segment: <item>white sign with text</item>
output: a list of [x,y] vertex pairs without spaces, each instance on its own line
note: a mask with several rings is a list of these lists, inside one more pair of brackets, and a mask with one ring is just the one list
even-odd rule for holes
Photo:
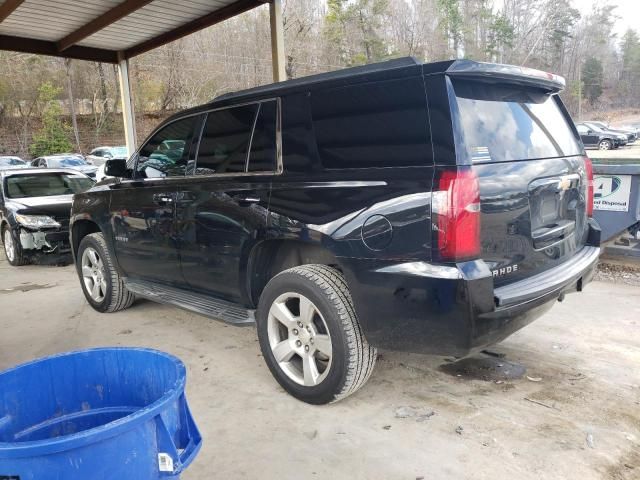
[[627,212],[629,208],[629,204],[631,185],[631,175],[599,175],[594,177],[594,210],[616,211]]

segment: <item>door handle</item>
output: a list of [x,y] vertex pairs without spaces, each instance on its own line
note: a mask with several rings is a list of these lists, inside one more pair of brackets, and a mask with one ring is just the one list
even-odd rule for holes
[[159,194],[154,194],[153,197],[153,202],[158,205],[163,206],[167,204],[175,202],[173,196],[166,194],[161,193]]
[[245,197],[236,197],[236,200],[240,206],[251,206],[249,205],[260,203],[261,199],[257,197],[254,197],[249,196]]

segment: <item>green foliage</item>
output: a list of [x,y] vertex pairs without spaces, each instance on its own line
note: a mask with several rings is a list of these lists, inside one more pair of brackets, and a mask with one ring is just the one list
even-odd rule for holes
[[566,0],[556,3],[551,13],[549,21],[550,38],[549,39],[551,58],[548,66],[558,65],[566,44],[568,40],[572,37],[572,32],[574,27],[581,17],[579,10],[573,8]]
[[584,92],[585,96],[592,104],[601,96],[603,92],[604,71],[601,61],[594,57],[588,57],[582,68],[582,77],[584,84]]
[[623,67],[622,77],[638,84],[640,77],[640,39],[637,33],[633,30],[629,29],[622,38],[621,53],[622,53]]
[[56,101],[56,97],[61,93],[62,89],[53,85],[49,82],[45,82],[38,88],[38,101],[43,105],[42,118],[42,127],[38,132],[33,135],[33,142],[29,147],[29,152],[35,157],[71,151],[73,146],[69,139],[71,129],[69,125],[61,119],[62,111],[60,104]]
[[460,43],[463,37],[463,18],[460,7],[460,0],[437,0],[437,5],[442,17],[439,24],[446,39],[447,38],[454,53],[456,55]]
[[487,48],[486,49],[486,54],[490,57],[497,56],[499,52],[503,51],[507,48],[511,48],[513,46],[514,36],[515,36],[513,26],[507,17],[503,13],[499,13],[493,16],[489,27]]
[[388,57],[388,46],[379,32],[382,26],[383,20],[388,8],[388,0],[327,0],[327,14],[325,18],[325,34],[329,44],[338,54],[341,60],[348,66],[359,65],[380,61]]

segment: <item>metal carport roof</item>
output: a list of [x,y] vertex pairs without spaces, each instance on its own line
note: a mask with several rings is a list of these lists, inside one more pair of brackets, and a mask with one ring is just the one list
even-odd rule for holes
[[245,12],[266,3],[270,5],[271,37],[274,81],[285,80],[282,10],[281,0],[4,0],[0,0],[0,50],[5,50],[118,64],[120,89],[127,147],[130,153],[135,149],[135,122],[131,97],[128,69],[128,59]]
[[87,60],[118,63],[118,51],[121,58],[128,58],[150,50],[269,2],[269,0],[84,0],[6,0],[0,4],[0,49],[30,53],[52,55]]

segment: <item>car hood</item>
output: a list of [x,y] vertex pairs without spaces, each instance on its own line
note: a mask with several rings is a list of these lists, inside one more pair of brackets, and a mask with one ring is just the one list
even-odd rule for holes
[[610,129],[609,131],[613,132],[617,134],[620,134],[625,135],[633,133],[633,132],[627,130],[621,129]]
[[36,215],[46,215],[54,217],[57,220],[70,217],[71,206],[73,199],[73,195],[61,195],[59,196],[35,197],[12,199],[7,199],[5,205],[8,210],[18,213]]

